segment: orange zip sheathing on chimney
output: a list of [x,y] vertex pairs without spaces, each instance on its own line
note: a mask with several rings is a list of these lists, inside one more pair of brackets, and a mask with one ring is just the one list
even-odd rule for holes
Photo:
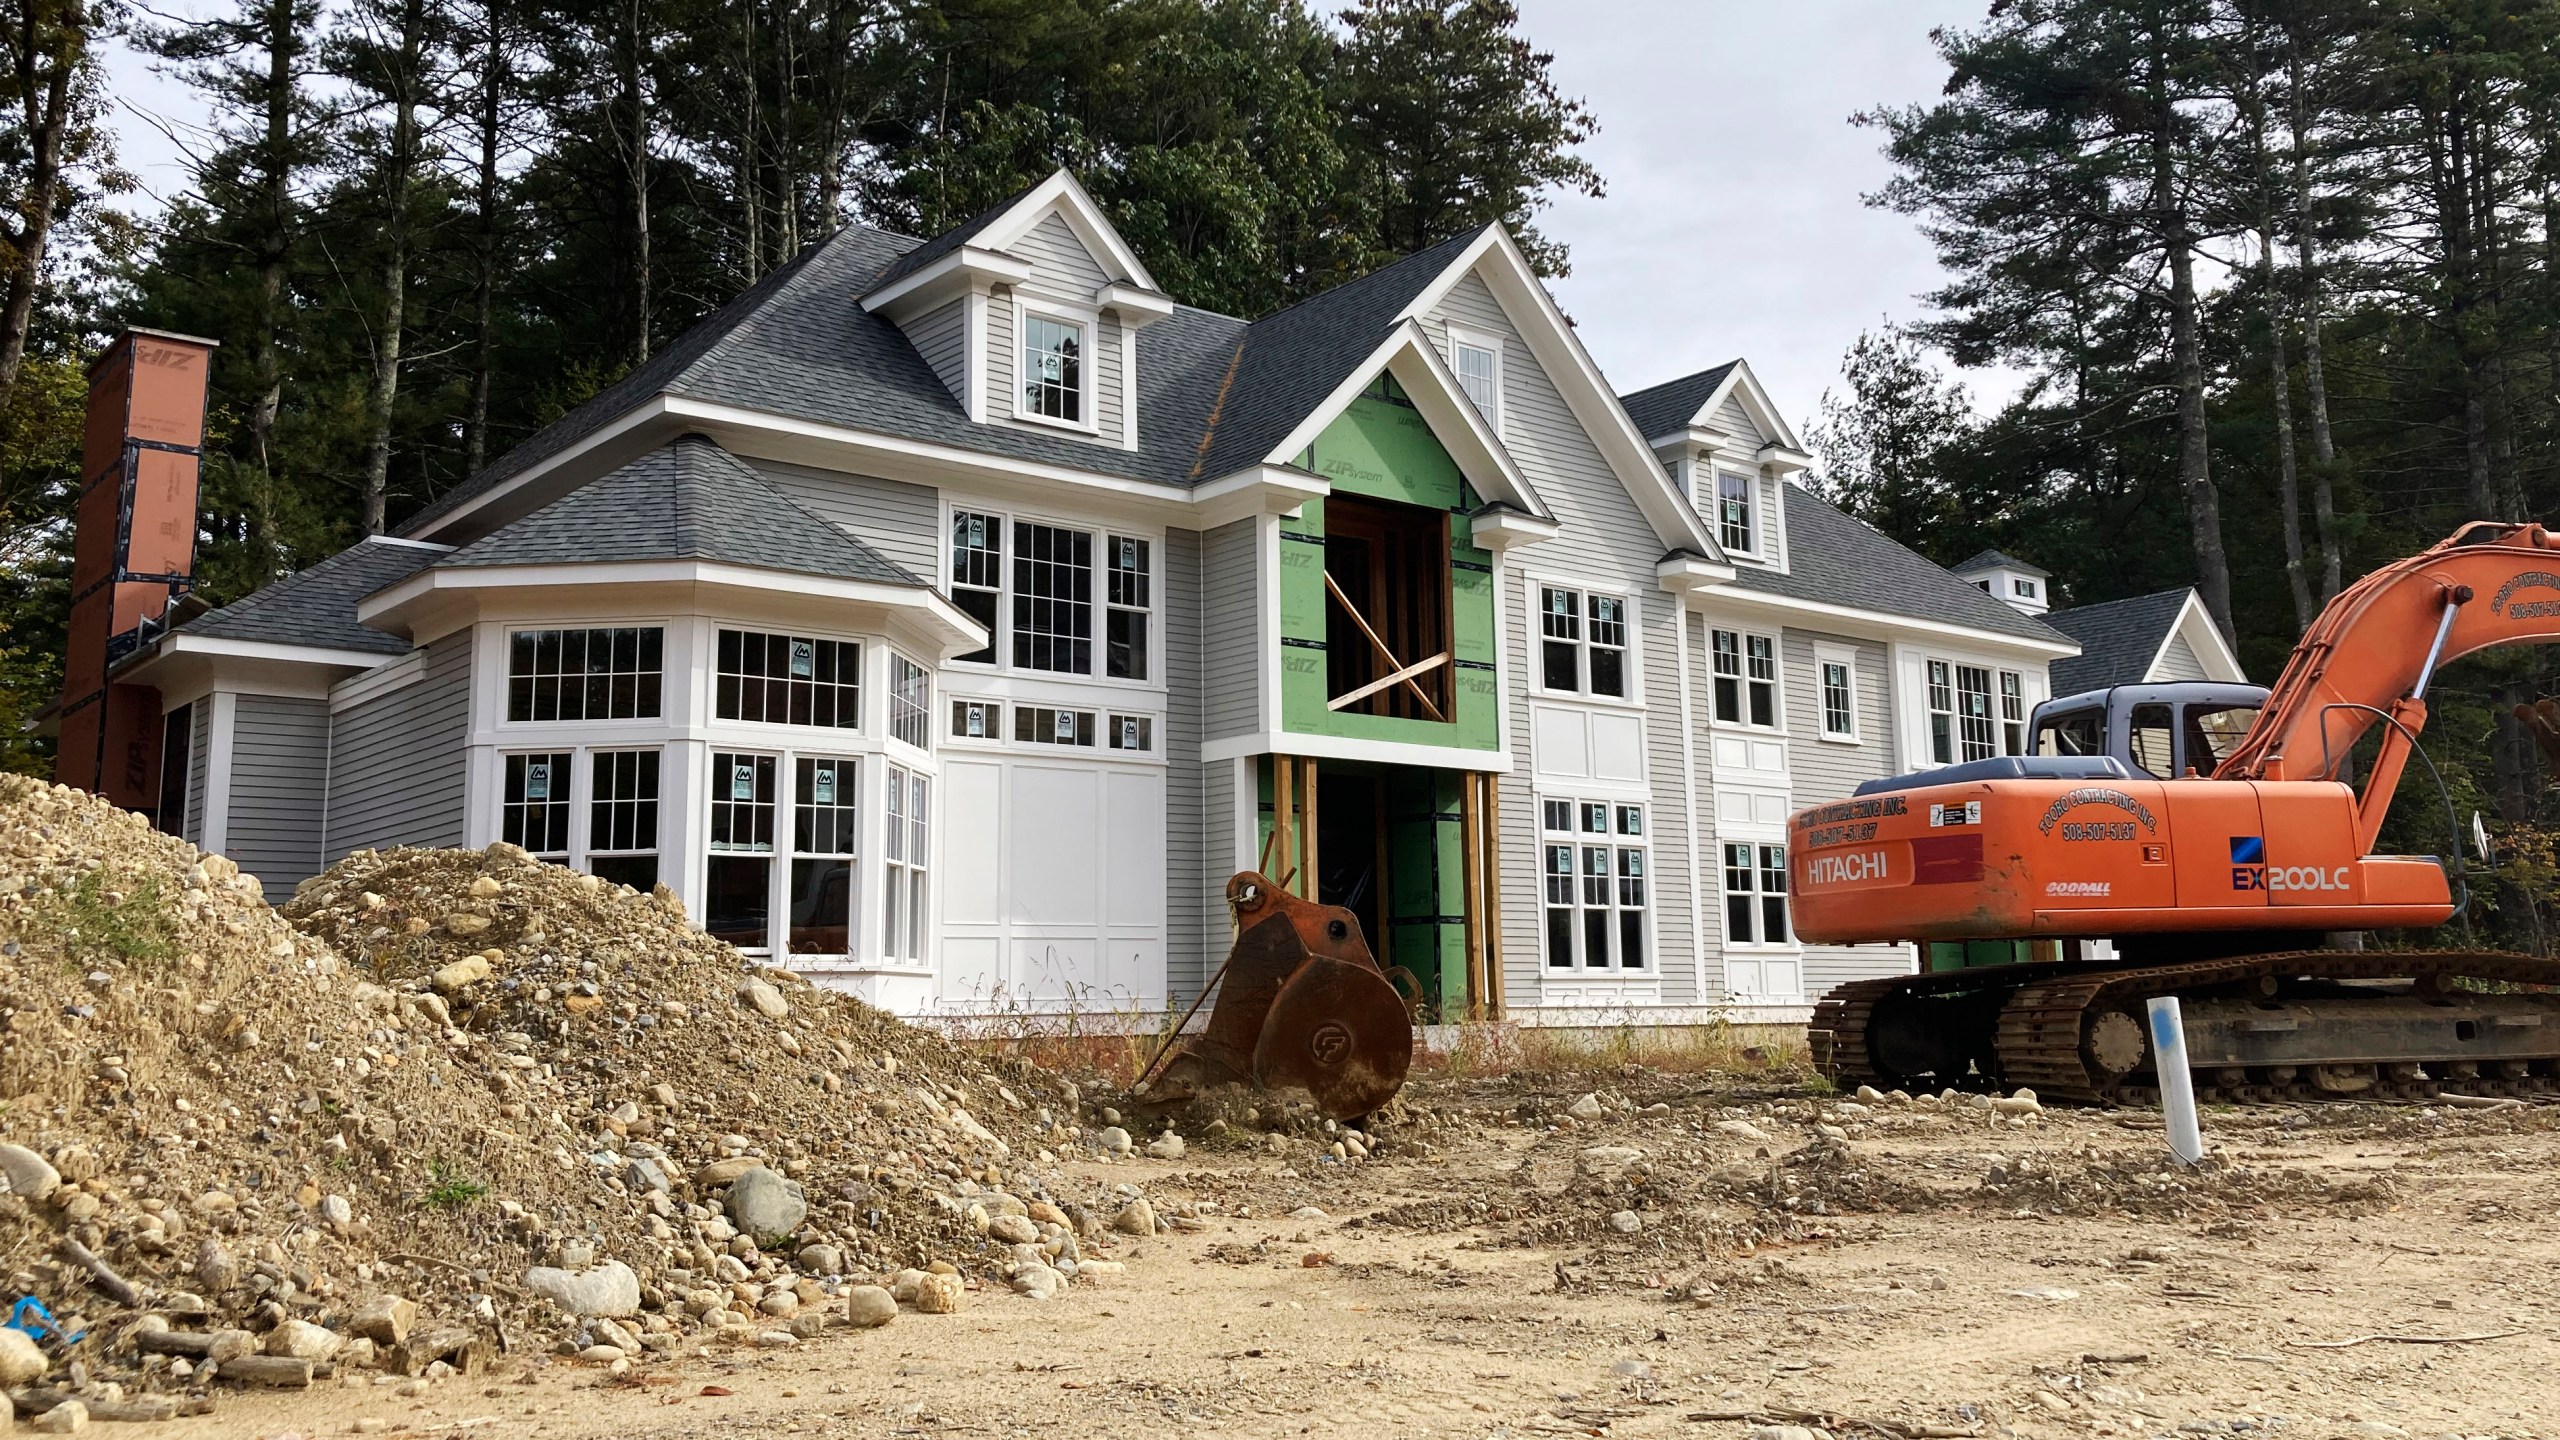
[[212,341],[137,328],[122,335],[90,366],[80,494],[75,514],[75,547],[56,778],[132,809],[149,810],[157,803],[160,703],[156,688],[111,682],[110,670],[142,623],[158,619],[192,584],[206,388]]

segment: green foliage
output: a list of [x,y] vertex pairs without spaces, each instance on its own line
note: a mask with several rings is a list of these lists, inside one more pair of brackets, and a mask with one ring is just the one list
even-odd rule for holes
[[84,871],[70,886],[45,893],[36,906],[26,934],[55,944],[68,967],[82,972],[101,964],[163,964],[177,954],[174,922],[162,902],[162,886],[156,875],[115,873],[103,868]]
[[428,1187],[419,1195],[418,1204],[429,1209],[457,1210],[476,1204],[489,1194],[490,1188],[486,1183],[470,1176],[454,1161],[439,1156],[428,1163]]

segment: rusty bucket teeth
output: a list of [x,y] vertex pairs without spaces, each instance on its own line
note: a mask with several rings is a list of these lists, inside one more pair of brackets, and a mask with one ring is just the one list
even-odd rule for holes
[[1143,1093],[1150,1109],[1178,1104],[1218,1085],[1249,1084],[1267,1090],[1304,1089],[1322,1115],[1336,1120],[1364,1117],[1398,1093],[1410,1066],[1413,1036],[1409,1011],[1374,960],[1350,911],[1297,898],[1255,871],[1231,878],[1226,893],[1239,930],[1209,1021],[1199,1034],[1181,1042]]

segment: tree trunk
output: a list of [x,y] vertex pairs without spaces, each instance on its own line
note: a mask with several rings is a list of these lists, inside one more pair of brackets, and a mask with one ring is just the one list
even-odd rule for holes
[[294,0],[265,0],[265,43],[267,67],[257,179],[262,213],[256,251],[256,311],[248,339],[253,388],[246,423],[247,440],[257,471],[245,517],[245,540],[261,575],[275,574],[279,564],[272,533],[272,497],[274,489],[274,433],[281,407],[280,334],[291,242],[292,131],[298,83],[296,64],[303,44]]
[[2300,306],[2303,328],[2306,397],[2312,444],[2314,523],[2321,554],[2320,600],[2325,606],[2342,588],[2343,556],[2334,496],[2335,454],[2325,386],[2320,280],[2315,254],[2314,217],[2311,188],[2305,72],[2300,53],[2298,37],[2290,27],[2287,32],[2295,210],[2294,221]]
[[2226,639],[2236,634],[2232,618],[2229,571],[2220,522],[2218,494],[2211,474],[2197,298],[2194,281],[2194,236],[2184,197],[2178,188],[2176,118],[2167,99],[2169,82],[2165,58],[2155,61],[2155,109],[2152,145],[2154,201],[2171,276],[2172,363],[2178,392],[2179,474],[2186,505],[2202,600]]
[[73,78],[85,59],[89,39],[88,18],[79,0],[22,0],[16,23],[15,78],[21,101],[23,188],[15,220],[3,237],[14,253],[4,292],[0,290],[0,415],[8,411],[24,358],[64,178],[64,150],[73,104]]
[[479,149],[477,181],[478,226],[475,238],[474,314],[475,352],[465,423],[466,474],[477,474],[485,465],[488,448],[488,413],[494,363],[494,296],[499,224],[499,153],[502,136],[505,60],[501,0],[486,0],[484,14],[487,25],[477,120]]
[[424,28],[424,0],[406,0],[401,11],[401,32],[396,71],[387,78],[393,88],[393,119],[382,190],[385,208],[382,311],[375,342],[375,361],[367,400],[371,430],[365,459],[363,524],[366,535],[379,535],[386,529],[388,478],[394,405],[397,398],[409,257],[410,207],[420,141],[417,120]]
[[2307,632],[2317,612],[2307,573],[2301,535],[2300,492],[2285,333],[2286,315],[2276,261],[2275,210],[2276,183],[2270,162],[2264,96],[2253,71],[2244,83],[2244,103],[2250,126],[2253,198],[2257,212],[2262,281],[2269,332],[2270,399],[2277,443],[2280,511],[2287,580],[2299,628]]
[[642,0],[625,0],[625,25],[616,48],[627,121],[622,137],[626,172],[631,188],[631,289],[632,332],[630,338],[631,363],[636,367],[650,358],[653,321],[650,186],[650,116],[642,67],[647,43],[643,31]]

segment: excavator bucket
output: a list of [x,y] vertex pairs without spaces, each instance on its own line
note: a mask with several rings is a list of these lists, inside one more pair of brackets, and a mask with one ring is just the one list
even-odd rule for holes
[[1405,1003],[1374,960],[1350,911],[1297,898],[1256,871],[1233,875],[1226,890],[1238,937],[1221,973],[1216,1003],[1205,1028],[1161,1057],[1161,1072],[1141,1088],[1149,1109],[1172,1107],[1220,1085],[1248,1085],[1267,1090],[1304,1089],[1325,1117],[1345,1121],[1375,1112],[1400,1090],[1410,1065],[1413,1031]]

